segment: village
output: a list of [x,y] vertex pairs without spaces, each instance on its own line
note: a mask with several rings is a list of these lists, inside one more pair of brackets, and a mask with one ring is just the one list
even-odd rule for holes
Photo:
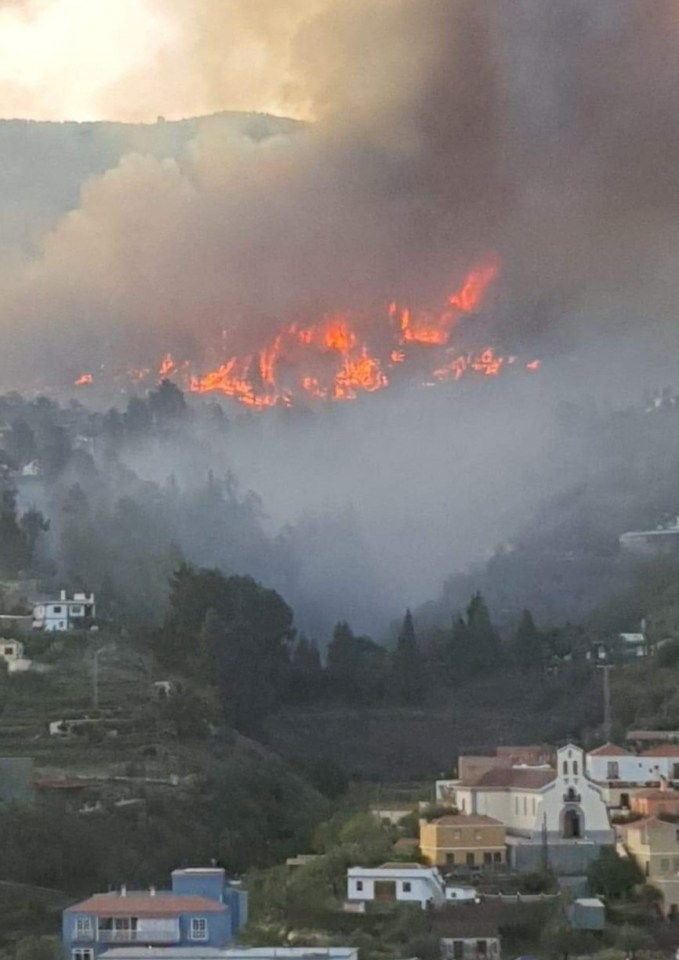
[[[264,920],[268,907],[255,892],[256,910],[249,912],[249,876],[231,876],[216,863],[174,863],[168,888],[136,890],[122,882],[115,890],[92,890],[84,900],[62,906],[61,952],[71,960],[139,960],[143,957],[240,960],[354,960],[371,925],[402,916],[427,939],[426,958],[434,941],[443,960],[501,960],[524,947],[538,954],[545,930],[565,954],[590,955],[625,947],[621,939],[661,953],[679,939],[675,922],[679,913],[679,731],[630,730],[624,746],[608,742],[585,751],[579,744],[507,746],[456,757],[456,776],[402,788],[386,783],[357,791],[350,816],[370,819],[369,843],[344,845],[341,878],[323,907],[323,917],[274,937]],[[5,689],[10,707],[0,718],[0,802],[3,807],[66,810],[85,821],[109,811],[141,813],[155,796],[179,797],[201,777],[196,747],[182,741],[172,723],[172,704],[181,698],[181,678],[158,674],[153,661],[97,620],[94,594],[60,592],[56,598],[41,598],[28,614],[4,615],[0,656],[6,668]],[[302,851],[279,865],[278,881],[291,890],[305,878],[322,888],[334,849]],[[290,900],[288,922],[293,924],[296,908]]]

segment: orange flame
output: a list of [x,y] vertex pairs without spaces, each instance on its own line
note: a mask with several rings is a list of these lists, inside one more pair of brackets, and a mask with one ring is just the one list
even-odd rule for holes
[[166,378],[177,372],[177,367],[171,354],[167,353],[163,358],[159,366],[158,375],[161,379]]
[[75,380],[74,385],[79,387],[83,386],[92,385],[94,382],[94,376],[90,373],[84,373]]
[[[494,261],[471,270],[458,290],[448,296],[442,311],[413,310],[394,301],[388,304],[386,323],[376,330],[369,317],[357,317],[347,313],[328,314],[315,324],[302,325],[296,322],[281,328],[271,340],[251,353],[229,357],[212,370],[201,375],[192,372],[189,360],[176,361],[170,352],[165,355],[158,366],[160,379],[177,374],[194,393],[218,392],[254,409],[263,409],[281,404],[289,407],[300,394],[317,400],[334,401],[355,400],[359,394],[380,391],[390,386],[384,368],[407,363],[414,344],[418,344],[416,362],[420,365],[429,360],[433,381],[458,380],[467,373],[496,378],[505,366],[517,364],[517,357],[500,357],[491,346],[477,353],[464,353],[447,346],[452,332],[461,317],[478,311],[490,285],[500,272]],[[127,379],[139,383],[150,375],[148,368],[127,370]],[[538,370],[541,361],[533,360],[523,365],[530,371]],[[84,374],[76,383],[80,385],[93,382],[92,374]]]

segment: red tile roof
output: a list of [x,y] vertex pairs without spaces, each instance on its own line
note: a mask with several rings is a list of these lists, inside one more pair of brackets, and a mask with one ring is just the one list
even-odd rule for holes
[[677,757],[679,760],[679,745],[667,743],[659,746],[647,749],[642,754],[642,756],[649,757]]
[[474,786],[487,787],[508,788],[512,787],[528,789],[540,789],[554,780],[557,772],[553,769],[521,768],[496,768],[488,771],[475,780],[471,785]]
[[214,913],[226,911],[227,907],[218,901],[200,896],[183,896],[165,892],[153,894],[147,891],[132,891],[124,895],[118,892],[101,894],[96,894],[88,899],[68,908],[72,912],[92,914],[105,917],[119,916],[156,917],[174,916],[185,913]]
[[633,756],[633,754],[629,751],[612,743],[609,742],[589,752],[589,756]]
[[670,800],[675,802],[679,802],[679,792],[671,789],[651,788],[637,791],[634,792],[633,799],[639,798],[646,799]]

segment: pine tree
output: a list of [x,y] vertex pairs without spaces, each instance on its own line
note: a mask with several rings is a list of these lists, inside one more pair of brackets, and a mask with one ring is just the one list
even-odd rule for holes
[[529,610],[524,610],[520,621],[512,641],[512,652],[517,667],[524,673],[537,669],[542,665],[542,638],[535,625],[532,615]]
[[424,681],[421,656],[416,637],[411,612],[407,609],[397,642],[397,647],[392,656],[391,673],[391,683],[393,695],[398,702],[405,705],[411,705],[421,703],[424,695]]
[[499,637],[492,624],[487,606],[481,594],[477,592],[472,598],[467,609],[466,651],[469,670],[473,674],[479,674],[495,670],[501,662],[503,653]]

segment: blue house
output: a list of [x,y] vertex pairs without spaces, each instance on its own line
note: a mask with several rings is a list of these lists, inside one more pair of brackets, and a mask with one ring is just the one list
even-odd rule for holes
[[129,891],[124,887],[119,891],[97,894],[64,910],[62,926],[65,960],[93,960],[110,947],[132,944],[149,947],[224,947],[230,943],[247,920],[247,893],[234,887],[226,878],[224,870],[217,868],[173,870],[171,891]]

